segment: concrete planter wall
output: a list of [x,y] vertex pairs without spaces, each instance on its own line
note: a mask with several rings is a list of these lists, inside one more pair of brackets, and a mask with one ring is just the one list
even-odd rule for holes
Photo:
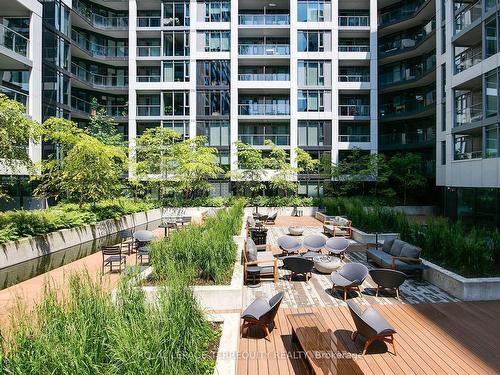
[[0,269],[24,262],[30,260],[55,252],[109,235],[116,233],[122,230],[131,228],[161,219],[161,209],[154,209],[149,211],[127,215],[118,220],[110,219],[93,224],[86,225],[75,228],[59,230],[42,236],[21,239],[0,244]]
[[484,278],[466,278],[432,263],[424,260],[423,262],[427,267],[423,272],[423,278],[433,284],[444,290],[453,296],[465,301],[496,300],[500,300],[500,277]]
[[381,240],[390,240],[395,238],[399,238],[399,234],[397,233],[378,233],[378,235],[377,235],[373,233],[367,233],[355,228],[352,228],[352,239],[362,244],[375,243],[377,238],[378,238],[379,242]]

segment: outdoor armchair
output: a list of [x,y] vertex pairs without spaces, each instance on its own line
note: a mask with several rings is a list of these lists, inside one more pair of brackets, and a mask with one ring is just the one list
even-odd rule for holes
[[290,236],[285,235],[279,238],[278,238],[277,242],[280,249],[281,249],[283,254],[286,255],[298,254],[302,246],[298,240]]
[[347,263],[340,269],[336,271],[331,274],[331,279],[333,283],[332,290],[338,289],[342,289],[344,293],[343,294],[344,301],[348,300],[347,299],[347,290],[356,290],[361,294],[360,287],[368,275],[368,271],[367,267],[362,264],[358,263]]
[[357,331],[352,332],[351,338],[354,342],[359,334],[364,337],[365,342],[363,350],[363,355],[365,354],[369,346],[375,341],[380,340],[392,344],[394,356],[396,352],[393,335],[397,332],[378,311],[371,307],[361,310],[359,306],[352,301],[348,301],[347,303]]
[[266,225],[274,225],[277,217],[277,212],[275,212],[275,213],[269,216],[268,217],[266,221]]
[[325,246],[326,242],[326,240],[324,236],[320,235],[307,235],[303,240],[302,246],[308,251],[317,252],[321,252],[321,249]]
[[113,265],[118,265],[118,271],[121,272],[122,268],[126,266],[126,256],[122,255],[122,251],[121,246],[106,246],[101,249],[102,255],[102,271],[104,274],[104,269],[109,266],[111,272],[113,272]]
[[329,234],[333,236],[333,237],[340,236],[347,238],[352,238],[352,223],[349,219],[338,216],[329,216],[325,221],[323,226],[323,230],[325,234]]
[[269,334],[270,332],[269,327],[272,323],[273,329],[276,325],[274,321],[285,293],[281,292],[275,295],[269,300],[262,298],[258,298],[251,303],[240,316],[243,320],[239,334],[243,334],[244,329],[252,325],[257,325],[263,330],[266,340],[269,336],[269,341],[271,341]]
[[399,287],[403,284],[407,277],[405,273],[399,271],[388,269],[373,269],[369,271],[370,276],[377,285],[376,294],[374,295],[378,296],[379,290],[382,289],[394,289],[398,299],[400,295]]
[[291,256],[283,259],[284,267],[290,271],[289,280],[291,281],[293,276],[303,274],[305,277],[306,282],[310,279],[312,271],[314,266],[314,262],[312,260],[308,259],[298,256]]
[[335,237],[331,238],[326,241],[325,248],[329,253],[333,255],[338,256],[342,259],[345,257],[345,252],[349,246],[349,242],[350,241],[345,238],[339,237],[338,238]]
[[[250,238],[245,242],[244,257],[244,281],[246,285],[247,279],[247,266],[257,266],[261,267],[259,277],[272,277],[276,285],[277,281],[278,273],[278,268],[277,260],[269,249],[269,245],[255,245],[254,241]],[[258,251],[263,250],[265,251]]]

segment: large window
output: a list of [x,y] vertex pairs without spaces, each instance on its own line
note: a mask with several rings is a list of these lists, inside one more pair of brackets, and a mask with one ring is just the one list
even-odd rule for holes
[[69,52],[70,46],[68,42],[63,38],[49,31],[43,32],[43,57],[45,62],[49,62],[54,64],[64,69],[69,70]]
[[164,2],[163,5],[163,17],[165,21],[165,26],[189,26],[190,22],[189,17],[189,2]]
[[226,52],[230,51],[230,31],[205,31],[205,52]]
[[485,158],[495,158],[499,156],[499,124],[494,125],[490,126],[485,129]]
[[486,57],[492,56],[498,52],[498,45],[499,41],[498,36],[497,19],[496,15],[487,20],[485,24]]
[[230,125],[228,120],[210,120],[199,123],[200,131],[201,135],[205,135],[207,138],[207,145],[212,146],[229,146],[230,142],[229,134],[230,130]]
[[324,31],[319,30],[307,31],[302,30],[298,32],[298,52],[321,52],[325,51],[324,38],[325,40],[325,33],[328,37],[328,34]]
[[486,74],[485,78],[486,94],[486,117],[496,116],[498,112],[498,80],[497,71],[496,69]]
[[214,90],[212,91],[207,91],[201,92],[204,108],[203,114],[206,116],[218,116],[229,115],[230,111],[230,94],[228,90]]
[[298,90],[298,112],[325,112],[325,95],[329,91],[317,90]]
[[163,82],[189,82],[189,61],[163,61]]
[[329,125],[329,122],[321,121],[298,121],[298,146],[323,146],[325,138],[325,127]]
[[163,93],[163,97],[164,115],[169,116],[175,115],[176,116],[185,116],[189,115],[189,91],[169,91]]
[[307,60],[303,61],[298,61],[298,82],[299,86],[325,86],[325,71],[324,67],[325,63],[324,61],[318,61]]
[[227,60],[215,60],[213,61],[205,61],[201,63],[204,64],[200,67],[202,70],[200,76],[202,80],[201,84],[205,86],[212,86],[229,85],[230,81],[230,62]]
[[231,6],[229,1],[215,1],[205,0],[205,22],[230,22],[230,10]]
[[330,2],[326,2],[323,0],[299,0],[298,3],[298,14],[297,12],[299,22],[321,22],[331,20],[325,14],[329,14],[330,6]]
[[70,9],[59,0],[54,1],[43,1],[43,20],[52,26],[57,30],[69,37],[70,37],[70,29],[69,25],[70,13]]
[[69,77],[62,73],[50,68],[46,67],[43,71],[43,97],[45,101],[67,105],[69,105],[70,101],[69,99],[70,93]]
[[168,31],[170,32],[164,32],[164,56],[189,56],[189,32],[185,31],[177,32]]

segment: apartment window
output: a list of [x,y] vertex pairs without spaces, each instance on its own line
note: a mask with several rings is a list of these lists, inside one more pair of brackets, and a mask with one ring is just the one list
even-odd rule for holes
[[441,165],[446,165],[446,141],[441,141]]
[[499,156],[499,124],[494,125],[490,126],[485,129],[485,158],[494,158]]
[[298,121],[298,146],[323,146],[325,138],[325,121]]
[[446,51],[447,40],[446,39],[446,28],[444,23],[441,27],[441,54],[444,54]]
[[69,27],[70,12],[69,8],[65,5],[59,0],[54,1],[43,1],[43,21],[49,24],[57,30],[69,37],[70,37],[70,25]]
[[324,43],[325,31],[319,31],[313,30],[315,31],[298,31],[298,52],[322,52],[326,49],[324,47]]
[[298,112],[324,112],[325,110],[324,101],[325,91],[321,90],[298,90]]
[[230,111],[230,92],[227,90],[214,90],[212,91],[207,91],[201,92],[204,108],[204,116],[218,116],[229,115]]
[[212,61],[204,61],[201,74],[202,84],[206,86],[210,86],[229,85],[230,81],[230,62],[226,60],[216,60]]
[[298,62],[298,81],[299,86],[324,86],[325,82],[324,73],[324,61],[319,61],[306,60]]
[[486,110],[486,117],[496,116],[498,112],[498,81],[497,70],[494,70],[486,74],[485,78]]
[[163,99],[164,115],[169,116],[175,115],[176,116],[185,116],[189,115],[189,91],[169,91],[163,93]]
[[446,66],[447,65],[443,64],[441,66],[441,92],[442,98],[445,98],[446,96]]
[[230,31],[205,31],[205,52],[226,52],[230,51]]
[[185,31],[180,32],[163,32],[164,42],[164,56],[189,56],[189,32]]
[[54,64],[64,69],[69,70],[70,62],[70,53],[69,55],[70,44],[63,38],[49,31],[43,32],[43,58],[45,62],[49,62]]
[[212,1],[206,0],[204,4],[205,8],[205,22],[230,22],[230,1]]
[[468,134],[458,134],[454,136],[454,160],[460,160],[480,158],[482,157],[482,142],[481,129],[478,129],[477,132],[472,133]]
[[189,120],[163,120],[162,123],[162,127],[170,129],[176,132],[185,138],[189,137]]
[[211,120],[200,123],[203,130],[203,134],[207,137],[207,145],[212,146],[229,146],[230,144],[229,131],[230,133],[230,126],[229,121],[225,120]]
[[444,21],[446,20],[446,0],[441,0],[441,20]]
[[441,131],[446,131],[446,117],[447,119],[446,112],[446,102],[442,102],[441,105]]
[[189,82],[189,61],[163,61],[163,82]]
[[53,69],[46,67],[43,71],[43,99],[49,102],[62,104],[69,105],[70,88],[69,81],[70,83],[69,77],[62,73]]
[[326,2],[322,0],[298,0],[298,22],[321,22],[325,21],[325,7],[329,6],[331,2]]
[[160,100],[160,95],[156,94],[152,94],[146,95],[147,94],[142,94],[137,96],[137,116],[160,116],[160,107],[161,109]]
[[485,31],[486,53],[486,57],[492,56],[498,52],[498,40],[497,19],[496,15],[487,20],[485,24]]
[[164,2],[163,5],[163,10],[164,26],[189,26],[190,22],[189,17],[189,2]]

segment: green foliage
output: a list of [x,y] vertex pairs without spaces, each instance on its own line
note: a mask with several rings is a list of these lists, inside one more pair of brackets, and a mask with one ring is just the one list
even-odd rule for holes
[[238,181],[238,186],[242,187],[242,192],[246,190],[250,191],[252,195],[265,193],[266,184],[262,182],[264,178],[265,166],[264,159],[262,155],[262,150],[258,149],[237,140],[236,144],[238,157],[238,170],[229,172],[228,175],[232,179]]
[[106,108],[100,106],[94,97],[91,102],[92,108],[92,113],[89,119],[89,123],[87,129],[86,129],[89,134],[104,144],[110,146],[124,146],[124,142],[122,140],[122,136],[117,129],[117,124],[112,117],[107,114]]
[[298,206],[316,206],[319,200],[311,197],[296,197],[274,196],[256,196],[251,198],[247,197],[231,196],[226,197],[200,197],[186,200],[178,198],[166,198],[161,200],[163,207],[227,207],[232,206],[235,202],[240,200],[244,202],[245,206],[250,207],[256,206],[267,207],[290,207],[295,205]]
[[403,204],[406,205],[408,191],[416,190],[425,186],[427,181],[425,177],[422,173],[422,164],[421,155],[414,153],[399,153],[390,158],[389,164],[391,171],[391,178],[395,180],[397,184],[403,192]]
[[241,230],[244,202],[240,199],[230,208],[219,210],[215,216],[207,218],[202,225],[191,225],[181,231],[175,232],[168,238],[154,242],[151,246],[151,261],[154,279],[159,281],[172,279],[170,267],[172,263],[181,269],[190,268],[194,270],[194,277],[220,284],[229,281],[236,260],[237,248],[233,238]]
[[20,312],[12,322],[9,338],[2,344],[3,372],[11,374],[131,374],[212,374],[215,360],[207,357],[210,346],[218,339],[219,333],[204,317],[184,277],[175,267],[171,267],[171,275],[179,276],[169,280],[168,289],[162,289],[156,304],[147,304],[141,288],[129,288],[124,279],[117,296],[117,303],[113,303],[108,292],[102,289],[100,280],[94,281],[87,275],[72,276],[68,296],[62,300],[57,298],[55,288],[49,286],[42,301],[31,314]]

